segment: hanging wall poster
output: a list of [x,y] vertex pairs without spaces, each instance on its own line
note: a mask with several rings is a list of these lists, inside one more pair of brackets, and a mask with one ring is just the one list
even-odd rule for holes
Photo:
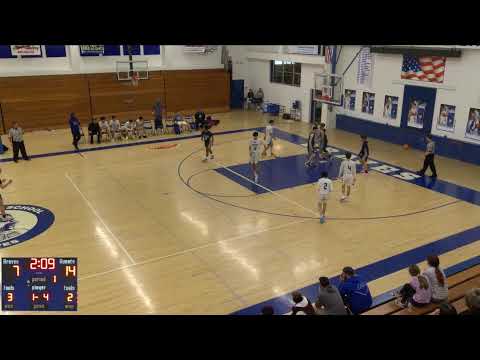
[[480,109],[472,108],[471,108],[469,112],[469,115],[466,128],[466,132],[465,137],[468,138],[473,139],[477,141],[480,141]]
[[397,115],[398,107],[398,97],[394,96],[390,96],[386,95],[385,98],[384,106],[383,117],[393,120],[396,119]]
[[356,93],[356,91],[354,90],[345,89],[345,95],[344,108],[351,111],[355,111]]
[[423,129],[424,123],[424,119],[427,103],[420,99],[411,99],[409,105],[408,122],[408,126],[416,128]]
[[366,113],[371,114],[373,115],[374,111],[374,107],[375,95],[374,93],[367,92],[363,92],[362,105],[362,112]]
[[455,122],[455,106],[445,104],[441,104],[440,109],[439,116],[437,122],[437,129],[444,131],[453,132],[454,132]]

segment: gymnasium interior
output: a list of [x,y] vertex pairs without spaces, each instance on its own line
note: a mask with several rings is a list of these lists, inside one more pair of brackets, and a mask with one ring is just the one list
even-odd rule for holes
[[[0,182],[5,215],[0,216],[1,315],[289,315],[430,316],[480,313],[480,52],[480,46],[460,45],[54,45],[0,45]],[[258,164],[258,182],[252,174],[252,134],[257,133],[261,142],[272,141],[273,154],[263,153]],[[324,222],[320,222],[317,184],[323,173],[332,181]],[[355,181],[345,202],[340,166],[349,156],[356,166]],[[319,159],[312,167],[304,165],[312,153],[309,140],[315,138],[315,129],[322,129]],[[212,157],[205,156],[204,130],[213,133]],[[268,124],[273,124],[273,137],[265,133]],[[332,311],[330,299],[340,306],[339,312]],[[361,149],[364,141],[368,141],[368,157]]]

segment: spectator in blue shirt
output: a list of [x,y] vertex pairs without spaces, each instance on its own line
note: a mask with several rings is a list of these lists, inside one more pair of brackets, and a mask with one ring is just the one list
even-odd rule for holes
[[352,267],[345,267],[340,277],[341,281],[338,288],[346,306],[348,307],[353,314],[357,315],[370,308],[372,304],[372,297],[366,281],[361,276],[357,275]]
[[72,143],[76,150],[79,150],[78,145],[78,143],[81,137],[81,132],[80,123],[78,119],[73,112],[70,115],[69,123],[71,130],[73,138],[73,143]]

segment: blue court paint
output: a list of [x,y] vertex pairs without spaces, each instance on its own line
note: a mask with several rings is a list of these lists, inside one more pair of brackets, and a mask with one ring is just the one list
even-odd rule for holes
[[307,159],[307,155],[298,155],[294,156],[284,157],[269,160],[261,161],[259,167],[259,184],[265,187],[260,187],[236,174],[239,174],[249,179],[253,179],[253,175],[250,164],[244,164],[232,166],[225,168],[218,168],[214,170],[219,173],[236,182],[251,191],[260,194],[268,192],[265,188],[275,191],[316,182],[319,179],[321,172],[325,171],[329,173],[329,177],[336,177],[338,174],[338,170],[341,162],[338,158],[328,162],[319,163],[321,164],[317,167],[308,168],[304,165]]
[[[363,277],[368,282],[375,280],[406,268],[412,264],[424,261],[428,255],[435,254],[439,256],[448,252],[475,242],[480,240],[480,226],[473,228],[450,236],[388,258],[373,263],[360,268],[356,269],[357,273]],[[284,295],[252,306],[233,313],[235,315],[255,315],[260,314],[262,306],[270,305],[274,307],[276,314],[281,314],[289,312],[292,306],[291,297],[288,293]],[[318,284],[313,284],[298,290],[310,299],[317,298]],[[463,264],[458,264],[459,269],[465,266],[473,264],[477,260],[471,260]],[[334,285],[338,285],[339,281],[339,277],[337,276],[330,279]]]

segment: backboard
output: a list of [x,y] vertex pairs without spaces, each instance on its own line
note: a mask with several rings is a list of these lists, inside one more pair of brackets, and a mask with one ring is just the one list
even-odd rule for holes
[[147,80],[148,78],[148,61],[139,60],[137,61],[117,61],[116,64],[117,79],[121,81],[130,81]]
[[326,73],[314,73],[314,87],[315,91],[313,100],[331,105],[338,106],[342,106],[343,82],[343,77],[342,75]]

